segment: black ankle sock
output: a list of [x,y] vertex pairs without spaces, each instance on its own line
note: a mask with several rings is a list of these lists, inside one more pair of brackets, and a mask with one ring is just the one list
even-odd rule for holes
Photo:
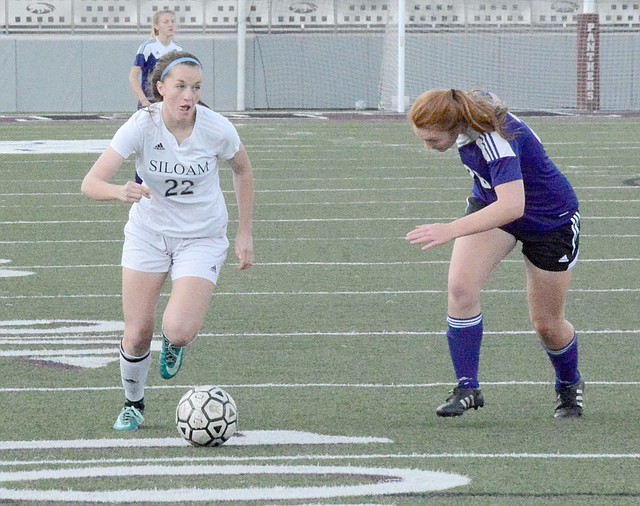
[[143,412],[145,407],[144,400],[144,398],[137,401],[131,401],[127,399],[125,402],[125,406],[132,406],[134,407],[141,412]]

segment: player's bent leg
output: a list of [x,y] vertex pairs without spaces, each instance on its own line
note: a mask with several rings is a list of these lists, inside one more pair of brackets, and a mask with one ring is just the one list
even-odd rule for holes
[[115,422],[113,428],[119,431],[135,431],[144,421],[144,391],[149,368],[151,364],[150,344],[152,340],[155,321],[155,311],[160,291],[166,278],[166,273],[149,273],[123,268],[122,276],[123,306],[125,325],[123,338],[120,347],[120,371],[126,402]]
[[527,271],[527,287],[530,318],[533,326],[541,341],[554,368],[556,377],[555,387],[557,403],[554,412],[554,418],[577,418],[583,415],[584,380],[578,368],[578,338],[572,325],[565,319],[565,303],[572,275],[570,270],[564,271],[546,271],[534,266],[528,259],[525,260]]
[[480,302],[480,293],[494,268],[515,246],[515,237],[499,229],[494,229],[483,233],[459,238],[455,241],[449,270],[448,287],[448,298],[447,337],[450,354],[458,384],[446,401],[436,409],[437,416],[444,417],[460,416],[467,410],[484,406],[484,398],[479,387],[478,375],[480,351],[483,334],[483,326]]
[[516,241],[514,237],[500,229],[494,229],[482,233],[461,237],[454,241],[448,275],[448,314],[455,318],[470,318],[480,313],[480,293],[495,268],[515,247]]
[[167,273],[149,273],[123,268],[122,275],[122,300],[125,326],[122,347],[125,352],[133,356],[142,356],[149,350],[155,326],[155,314],[160,292],[166,279]]
[[165,332],[163,329],[162,340],[162,346],[159,361],[159,366],[160,374],[163,379],[170,379],[176,376],[182,365],[184,353],[184,347],[179,347],[172,344],[170,340],[166,336]]
[[174,280],[170,297],[163,315],[163,328],[167,337],[174,346],[183,347],[189,344],[197,335],[203,323],[215,285],[210,281],[202,278],[191,276],[187,276]]
[[559,272],[543,270],[533,265],[529,260],[525,259],[527,278],[527,293],[530,318],[533,327],[545,347],[552,350],[559,350],[565,347],[573,340],[574,328],[566,319],[565,314],[566,299],[572,277],[572,271],[568,270]]
[[163,316],[163,340],[160,358],[160,374],[165,379],[171,379],[176,375],[182,366],[184,354],[184,348],[194,340],[203,323],[212,293],[215,285],[209,280],[193,276],[186,276],[174,280],[171,295]]

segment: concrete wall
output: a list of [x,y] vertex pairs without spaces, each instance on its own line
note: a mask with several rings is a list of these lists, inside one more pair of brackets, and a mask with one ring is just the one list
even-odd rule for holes
[[[575,33],[450,33],[446,35],[431,33],[406,35],[406,94],[410,101],[427,88],[452,87],[467,89],[477,85],[495,91],[515,110],[570,109],[576,104],[576,60]],[[289,33],[276,35],[249,35],[247,41],[245,104],[247,109],[354,109],[356,101],[377,108],[381,88],[395,85],[395,73],[386,72],[396,64],[384,52],[384,33],[312,34]],[[0,35],[0,63],[3,73],[3,91],[0,95],[0,112],[39,113],[107,113],[135,110],[136,101],[127,79],[137,48],[145,37],[129,35],[52,35]],[[601,107],[605,111],[640,110],[640,33],[630,32],[601,35]],[[197,55],[204,63],[203,100],[215,109],[223,112],[236,110],[237,50],[235,34],[222,35],[184,35],[177,40],[185,49]]]
[[[25,36],[0,38],[0,63],[4,76],[4,90],[0,97],[0,112],[65,112],[74,113],[113,112],[135,110],[136,99],[128,83],[128,76],[137,50],[143,39],[139,37],[105,36],[72,36],[53,35],[49,36]],[[185,49],[195,53],[204,63],[204,78],[203,95],[213,108],[235,109],[236,100],[236,38],[207,38],[197,37],[190,39],[185,38],[180,41]]]

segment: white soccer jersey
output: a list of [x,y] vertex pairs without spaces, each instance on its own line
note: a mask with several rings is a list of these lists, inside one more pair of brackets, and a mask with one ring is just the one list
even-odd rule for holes
[[195,124],[191,136],[178,145],[174,136],[168,131],[162,119],[162,102],[153,105],[150,110],[140,109],[116,132],[110,146],[126,159],[135,152],[137,172],[151,191],[151,199],[144,198],[131,206],[129,218],[132,223],[169,237],[187,238],[208,237],[220,237],[226,234],[228,215],[219,181],[218,158],[229,160],[239,151],[240,141],[237,131],[227,118],[203,106],[197,105]]

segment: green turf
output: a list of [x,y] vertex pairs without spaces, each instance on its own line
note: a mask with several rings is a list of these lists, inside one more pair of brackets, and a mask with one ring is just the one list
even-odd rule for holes
[[[553,421],[554,398],[552,369],[528,324],[523,263],[517,250],[496,270],[482,299],[486,330],[480,372],[487,406],[455,420],[438,419],[433,412],[452,386],[453,374],[444,337],[448,246],[426,252],[408,246],[403,235],[420,223],[454,219],[462,213],[470,182],[455,153],[425,153],[403,120],[235,120],[256,172],[255,244],[257,263],[250,271],[236,273],[232,248],[200,336],[187,352],[183,369],[173,381],[163,381],[157,372],[157,350],[148,382],[146,424],[135,434],[116,434],[111,427],[123,402],[117,361],[94,369],[55,362],[55,357],[70,349],[116,359],[119,331],[58,330],[74,320],[121,322],[119,261],[126,205],[89,202],[78,189],[97,154],[55,154],[1,155],[0,164],[6,185],[0,193],[1,227],[0,268],[31,271],[33,276],[0,278],[0,359],[2,442],[62,440],[136,440],[178,437],[173,420],[177,400],[191,385],[220,384],[230,391],[238,404],[241,431],[291,430],[338,436],[389,438],[393,443],[355,444],[225,446],[221,448],[160,447],[136,448],[0,450],[0,489],[113,491],[141,488],[325,487],[377,482],[375,477],[307,475],[166,476],[50,479],[3,483],[12,472],[119,465],[303,465],[407,468],[458,473],[471,478],[471,484],[441,492],[402,495],[258,501],[254,504],[551,504],[638,504],[639,496],[640,427],[637,416],[640,260],[638,250],[640,205],[637,120],[620,118],[528,118],[578,192],[583,217],[581,255],[569,296],[568,315],[580,334],[581,369],[587,380],[584,420]],[[0,123],[0,140],[109,139],[118,121],[56,122]],[[231,213],[230,238],[237,224],[229,169],[224,166],[222,180]],[[116,180],[124,181],[133,174],[133,164],[128,161]],[[170,289],[168,284],[159,308],[159,316]]]

